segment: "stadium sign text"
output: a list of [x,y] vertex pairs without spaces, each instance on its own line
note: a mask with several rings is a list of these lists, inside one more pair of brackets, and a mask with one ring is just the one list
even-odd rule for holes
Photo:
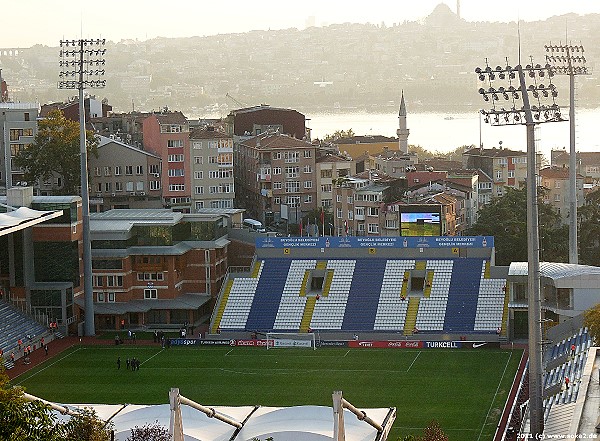
[[444,248],[494,248],[494,236],[409,236],[387,237],[361,237],[333,237],[260,237],[256,239],[256,248],[275,248],[279,249],[302,248],[320,248],[324,249],[331,248]]
[[348,342],[348,347],[355,348],[399,348],[408,349],[423,348],[423,342],[419,341],[407,341],[403,340],[397,341],[388,341],[352,340]]
[[425,348],[447,348],[452,349],[461,348],[462,346],[462,342],[458,341],[428,341],[423,343],[425,343]]

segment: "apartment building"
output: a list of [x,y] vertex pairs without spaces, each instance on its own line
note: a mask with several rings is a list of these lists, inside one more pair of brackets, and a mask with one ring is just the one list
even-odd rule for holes
[[235,192],[234,181],[233,137],[218,130],[212,125],[192,130],[190,134],[191,160],[191,186],[192,190],[191,203],[193,212],[206,208],[214,208],[229,209],[234,207]]
[[294,138],[302,140],[310,140],[310,130],[306,126],[306,119],[304,115],[296,110],[290,109],[272,107],[265,104],[231,111],[225,120],[225,132],[236,139],[236,137],[241,137],[256,136],[268,132],[280,131],[279,133],[288,135]]
[[[551,166],[541,169],[539,174],[540,184],[548,191],[544,195],[544,202],[553,206],[561,216],[561,220],[564,225],[569,223],[570,189],[569,169],[566,167],[555,167]],[[581,206],[585,203],[584,192],[584,177],[577,173],[576,178],[576,187],[577,207]]]
[[143,137],[145,149],[149,150],[160,156],[162,163],[161,185],[163,192],[163,206],[172,208],[174,210],[185,212],[191,212],[191,163],[189,143],[189,127],[186,117],[180,112],[166,112],[153,114],[143,120]]
[[[521,188],[525,185],[527,176],[527,153],[522,151],[515,151],[504,148],[495,148],[489,149],[475,148],[463,152],[463,167],[467,169],[482,169],[492,180],[492,196],[503,196],[505,192],[505,187]],[[536,175],[539,171],[542,155],[537,154],[536,163]]]
[[90,156],[88,163],[90,174],[89,178],[90,186],[90,207],[92,211],[104,211],[114,208],[162,208],[161,166],[161,158],[152,152],[139,149],[115,139],[101,137],[98,148],[98,157]]
[[333,189],[339,181],[345,178],[356,174],[356,163],[351,157],[338,154],[327,153],[316,160],[316,188],[321,190],[317,192],[317,207],[332,208]]
[[37,121],[39,109],[39,104],[35,103],[16,103],[0,102],[0,194],[6,194],[6,189],[15,186],[28,185],[24,181],[24,170],[15,166],[13,162],[14,157],[22,150],[34,142],[34,137],[37,132]]
[[235,142],[234,149],[236,207],[245,208],[248,216],[266,223],[266,213],[272,213],[274,220],[287,219],[291,223],[297,223],[301,217],[317,207],[317,190],[315,175],[317,147],[309,142],[275,132],[270,132],[260,135]]

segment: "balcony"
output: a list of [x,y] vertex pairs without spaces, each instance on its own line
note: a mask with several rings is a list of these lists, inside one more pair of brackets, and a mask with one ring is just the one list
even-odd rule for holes
[[365,219],[365,215],[363,214],[355,214],[355,217],[354,215],[355,220],[360,221],[364,221]]
[[271,182],[271,175],[269,174],[257,174],[257,181],[262,182]]

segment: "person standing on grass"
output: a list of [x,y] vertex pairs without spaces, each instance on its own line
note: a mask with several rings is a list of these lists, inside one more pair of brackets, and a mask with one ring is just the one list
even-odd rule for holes
[[130,364],[131,362],[129,358],[127,358],[126,361],[126,369],[129,370],[130,368]]
[[117,361],[117,367],[119,371],[121,366],[121,361],[119,356],[118,358]]
[[45,346],[44,344],[45,356],[49,355],[48,354],[48,348],[47,343]]

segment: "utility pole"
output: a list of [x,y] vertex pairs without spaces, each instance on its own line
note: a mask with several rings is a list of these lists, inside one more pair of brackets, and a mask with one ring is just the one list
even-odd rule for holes
[[[555,100],[558,94],[551,80],[554,73],[550,65],[543,66],[530,64],[523,68],[520,64],[512,68],[506,59],[506,66],[489,67],[486,59],[486,68],[476,68],[475,72],[484,86],[478,89],[484,100],[492,107],[481,111],[485,121],[493,126],[512,125],[525,125],[527,145],[527,225],[528,247],[528,300],[529,388],[530,432],[533,439],[542,439],[544,416],[543,401],[541,323],[541,308],[539,258],[539,238],[535,135],[535,126],[540,123],[564,121],[560,113],[560,109]],[[526,85],[526,76],[532,81]],[[504,85],[497,87],[498,81]],[[542,84],[547,79],[547,85]]]
[[105,59],[95,57],[103,57],[106,51],[104,47],[105,39],[80,39],[78,40],[60,40],[60,68],[58,89],[77,89],[79,93],[80,154],[83,237],[84,295],[85,321],[85,336],[95,336],[95,329],[92,276],[91,241],[90,235],[89,212],[89,195],[85,119],[84,88],[105,88],[106,80],[97,78],[105,76]]

